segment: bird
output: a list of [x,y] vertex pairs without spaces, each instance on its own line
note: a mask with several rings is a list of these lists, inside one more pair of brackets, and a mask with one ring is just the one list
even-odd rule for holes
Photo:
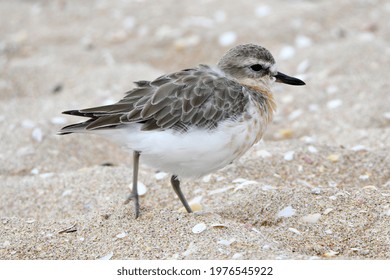
[[272,54],[264,47],[254,44],[240,44],[227,51],[215,66],[200,64],[196,67],[185,69],[158,77],[152,81],[142,80],[134,82],[135,87],[125,93],[125,97],[113,104],[77,110],[69,110],[61,113],[65,114],[89,118],[85,121],[63,127],[58,133],[61,135],[73,133],[92,133],[108,138],[130,150],[133,154],[133,179],[132,190],[125,203],[134,200],[135,218],[139,218],[140,212],[138,189],[138,173],[140,161],[158,170],[169,173],[172,187],[188,213],[193,212],[180,187],[180,178],[198,178],[219,170],[239,158],[261,139],[267,126],[271,122],[276,106],[272,91],[272,85],[276,82],[297,86],[306,85],[302,80],[279,72]]

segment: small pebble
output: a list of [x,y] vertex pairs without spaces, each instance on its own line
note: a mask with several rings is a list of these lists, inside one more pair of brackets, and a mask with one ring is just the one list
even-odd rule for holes
[[57,84],[52,88],[51,92],[55,94],[60,93],[63,89],[64,88],[63,84],[59,83]]
[[192,232],[197,234],[202,232],[207,229],[207,227],[205,223],[200,223],[196,225],[192,228]]
[[318,151],[316,147],[315,149],[315,147],[310,145],[309,147],[308,145],[308,151],[311,153],[317,153]]

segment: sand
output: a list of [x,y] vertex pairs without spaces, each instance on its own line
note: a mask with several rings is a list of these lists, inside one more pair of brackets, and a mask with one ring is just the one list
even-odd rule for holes
[[[389,175],[390,119],[389,92],[390,52],[389,3],[385,1],[315,1],[247,1],[241,3],[230,1],[107,1],[1,1],[0,6],[0,67],[0,259],[321,259],[390,259],[390,190]],[[307,84],[304,88],[277,84],[274,89],[278,110],[261,143],[255,146],[243,157],[222,170],[197,180],[183,180],[182,187],[188,199],[202,209],[192,214],[185,213],[169,183],[169,176],[145,166],[140,169],[140,180],[148,190],[141,198],[141,217],[135,221],[133,204],[123,205],[132,177],[132,154],[106,140],[92,135],[56,135],[58,129],[79,119],[59,114],[64,110],[82,108],[115,102],[138,80],[153,79],[159,75],[203,63],[215,64],[223,53],[234,45],[248,42],[263,45],[273,53],[281,71],[302,78]]]

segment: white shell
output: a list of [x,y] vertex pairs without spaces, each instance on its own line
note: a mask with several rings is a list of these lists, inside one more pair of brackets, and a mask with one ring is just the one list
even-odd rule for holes
[[127,233],[123,232],[121,233],[116,235],[116,237],[120,239],[126,237],[127,235]]
[[103,256],[100,258],[98,259],[101,260],[110,260],[112,258],[113,254],[113,252],[109,252],[107,255]]
[[204,232],[203,231],[207,228],[206,224],[202,223],[200,223],[196,225],[192,228],[192,232],[197,234],[198,233]]
[[284,208],[278,212],[277,217],[286,217],[284,218],[290,217],[294,215],[295,215],[296,211],[296,210],[291,207],[293,206],[288,206]]
[[[147,188],[142,182],[138,181],[138,185],[137,187],[138,191],[138,195],[141,196],[145,195],[147,191]],[[132,190],[133,183],[132,185],[132,182],[129,186],[130,189]]]
[[294,151],[289,151],[285,153],[284,156],[284,160],[289,161],[293,160],[294,156],[295,151],[294,153]]

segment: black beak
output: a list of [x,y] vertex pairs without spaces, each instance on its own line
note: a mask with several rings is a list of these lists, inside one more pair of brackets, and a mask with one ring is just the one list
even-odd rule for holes
[[306,83],[301,80],[284,74],[280,72],[276,72],[278,73],[274,76],[276,78],[276,82],[284,83],[286,84],[298,86],[302,85],[306,85],[304,84]]

